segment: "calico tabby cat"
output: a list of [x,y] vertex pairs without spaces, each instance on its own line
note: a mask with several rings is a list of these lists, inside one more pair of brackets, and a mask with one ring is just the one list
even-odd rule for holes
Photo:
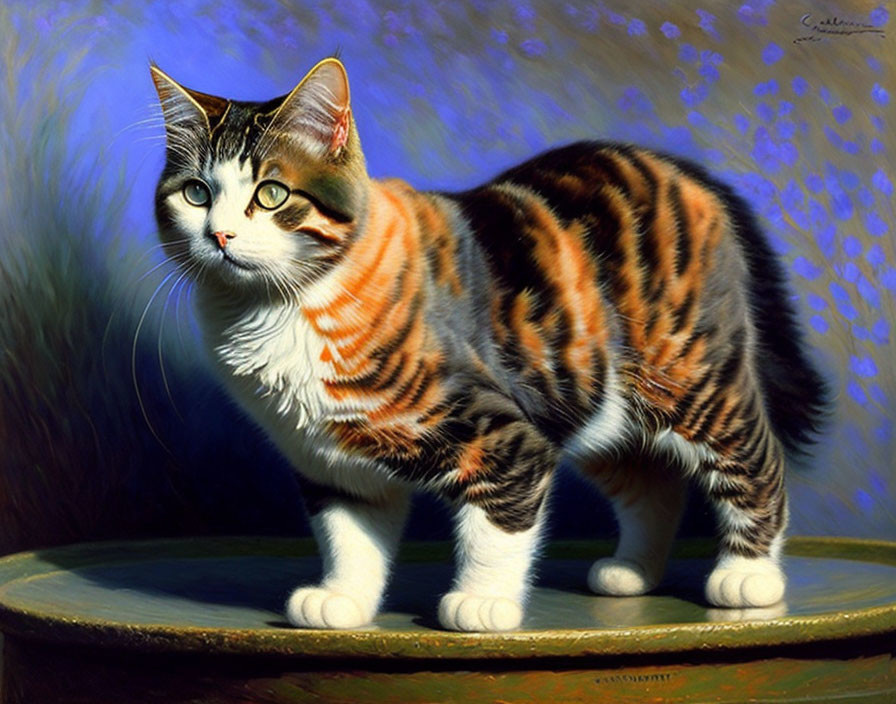
[[783,453],[808,441],[822,408],[822,383],[803,355],[779,268],[742,201],[691,164],[634,146],[584,142],[543,154],[470,191],[449,194],[417,191],[402,181],[369,179],[350,107],[347,75],[339,59],[322,60],[289,95],[262,104],[230,100],[183,88],[153,65],[151,69],[167,125],[167,161],[157,189],[157,217],[166,252],[196,280],[197,309],[208,348],[230,392],[290,460],[302,480],[325,571],[320,585],[297,588],[285,605],[290,623],[308,628],[349,628],[369,623],[378,610],[413,488],[435,491],[457,509],[458,575],[437,610],[444,628],[466,631],[500,631],[520,626],[552,476],[560,458],[570,457],[612,499],[621,534],[615,556],[594,562],[587,579],[594,592],[611,595],[644,594],[659,582],[683,505],[685,481],[695,478],[718,511],[721,552],[706,584],[706,599],[719,607],[755,607],[776,604],[784,594],[785,578],[779,563],[786,518]]

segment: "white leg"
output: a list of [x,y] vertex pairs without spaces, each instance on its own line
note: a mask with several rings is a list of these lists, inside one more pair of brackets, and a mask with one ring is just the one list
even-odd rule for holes
[[780,559],[783,543],[783,533],[779,533],[773,542],[768,555],[752,558],[725,552],[721,554],[706,583],[705,592],[707,600],[714,606],[734,608],[760,608],[772,606],[783,599],[786,587],[786,579],[780,564]]
[[392,560],[403,528],[409,502],[408,494],[403,491],[385,504],[377,504],[340,500],[333,501],[310,519],[323,561],[323,580],[319,586],[297,588],[286,602],[287,619],[295,626],[313,628],[353,628],[369,624],[378,611],[389,574]]
[[618,545],[613,557],[598,560],[592,566],[588,575],[588,583],[591,590],[599,594],[618,596],[640,595],[652,590],[661,580],[683,508],[685,498],[684,481],[671,475],[644,487],[639,496],[621,495],[612,499],[620,534]]
[[460,509],[457,522],[457,532],[459,567],[452,590],[442,598],[439,607],[439,620],[445,628],[461,631],[504,631],[517,628],[522,621],[524,603],[528,594],[531,564],[538,547],[544,507],[540,509],[534,525],[527,530],[510,533],[493,524],[483,509],[469,504]]

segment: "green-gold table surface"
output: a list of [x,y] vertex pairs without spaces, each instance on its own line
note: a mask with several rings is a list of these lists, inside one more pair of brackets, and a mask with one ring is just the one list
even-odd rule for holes
[[785,601],[767,609],[729,610],[708,607],[701,588],[711,565],[711,543],[680,541],[662,585],[648,597],[598,597],[588,592],[584,580],[591,561],[612,551],[608,542],[584,541],[552,543],[538,564],[536,584],[522,629],[504,634],[465,634],[440,631],[434,615],[438,598],[450,585],[452,565],[450,544],[409,543],[402,550],[383,611],[371,627],[347,631],[298,630],[285,623],[281,607],[292,588],[316,580],[321,568],[310,540],[238,537],[84,544],[19,554],[0,559],[0,632],[4,633],[2,702],[50,702],[194,702],[198,703],[373,702],[896,702],[896,543],[850,539],[794,537],[787,542],[785,565],[789,583]]

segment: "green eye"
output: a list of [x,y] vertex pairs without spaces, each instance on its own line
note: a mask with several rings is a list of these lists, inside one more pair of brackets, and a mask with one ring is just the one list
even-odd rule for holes
[[184,197],[188,203],[194,206],[203,206],[207,205],[210,199],[210,192],[208,186],[200,180],[191,180],[186,183],[183,188],[183,193]]
[[289,195],[289,189],[282,184],[274,181],[266,181],[261,184],[256,191],[255,200],[261,207],[270,210],[276,209],[285,202]]

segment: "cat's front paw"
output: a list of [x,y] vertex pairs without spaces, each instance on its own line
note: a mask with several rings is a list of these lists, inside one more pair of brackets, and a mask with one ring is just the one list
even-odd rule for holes
[[522,621],[523,611],[520,603],[507,598],[479,596],[463,592],[455,591],[444,595],[440,602],[438,613],[440,623],[445,628],[450,630],[472,632],[495,632],[512,630],[519,627]]
[[371,621],[373,614],[366,611],[359,602],[350,596],[334,592],[324,588],[314,587],[304,587],[294,590],[286,603],[286,615],[289,622],[294,626],[306,628],[335,629],[348,629],[366,625]]
[[603,558],[595,562],[590,569],[588,575],[588,584],[590,589],[597,594],[615,596],[632,596],[645,594],[656,586],[659,580],[655,575],[650,575],[646,569],[634,561],[615,558]]
[[711,573],[707,581],[705,591],[707,601],[714,606],[733,608],[751,608],[768,607],[781,601],[784,595],[786,581],[783,573],[777,563],[767,558],[739,558],[723,559]]

